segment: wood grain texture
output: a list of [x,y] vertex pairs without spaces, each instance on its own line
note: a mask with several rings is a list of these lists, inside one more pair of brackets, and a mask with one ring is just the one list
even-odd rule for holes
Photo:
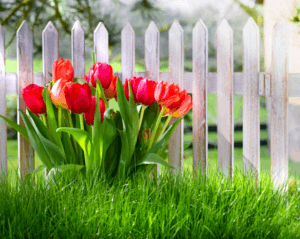
[[82,78],[82,77],[85,73],[85,61],[84,57],[85,53],[85,47],[84,30],[81,25],[80,21],[76,21],[72,29],[72,36],[71,34],[72,42],[72,63],[74,70],[74,77]]
[[[288,29],[283,19],[281,19],[275,24],[273,32],[272,51],[271,94],[271,170],[271,177],[275,187],[283,186],[283,184],[287,182],[288,178],[288,130],[287,107],[287,89],[288,67],[288,50],[289,36]],[[287,190],[287,185],[282,189]]]
[[[271,97],[271,75],[269,73],[265,73],[265,97]],[[300,90],[298,95],[300,96]],[[300,78],[300,73],[299,76]]]
[[260,174],[260,107],[259,84],[260,57],[259,42],[259,29],[253,19],[250,17],[243,29],[243,156],[244,174],[251,173],[255,176],[256,183],[258,182],[258,178]]
[[[178,84],[181,91],[183,90],[183,84],[184,62],[184,45],[183,30],[178,21],[176,19],[172,25],[169,31],[169,79],[168,83]],[[183,146],[184,118],[182,120],[175,130],[173,134],[170,139],[168,148],[169,152],[169,162],[172,166],[177,169],[170,169],[173,175],[183,172],[184,167],[183,166],[183,158],[184,150]],[[173,124],[178,118],[172,118],[169,125]]]
[[[0,25],[0,103],[1,101],[0,108],[0,115],[7,117],[6,112],[6,88],[5,67],[5,33],[4,29],[2,25]],[[0,119],[0,136],[1,134],[0,141],[0,182],[2,177],[6,180],[7,174],[7,125],[5,120],[1,118]]]
[[234,128],[233,105],[233,33],[231,28],[225,18],[221,23],[217,31],[217,108],[218,114],[217,118],[218,134],[218,166],[220,171],[226,176],[233,177],[234,159]]
[[123,76],[122,80],[122,84],[126,83],[125,82],[126,77],[128,79],[135,75],[135,33],[128,21],[121,32],[121,41],[122,61],[122,76]]
[[198,20],[193,30],[193,98],[193,109],[192,107],[193,115],[193,169],[195,170],[193,173],[193,177],[197,177],[197,174],[200,166],[203,174],[207,175],[208,159],[208,141],[207,108],[207,97],[208,87],[207,83],[208,73],[208,32],[206,27],[202,20]]
[[[24,114],[26,114],[26,105],[23,98],[22,91],[26,87],[31,84],[34,83],[33,78],[33,51],[32,32],[29,27],[25,20],[23,21],[17,32],[17,61],[18,87],[18,91],[17,108],[23,111]],[[19,168],[18,170],[20,179],[24,180],[24,175],[34,170],[34,151],[29,141],[23,138],[19,132],[18,135],[18,158]],[[23,120],[18,109],[17,116],[17,123],[22,126],[25,127]]]
[[265,76],[263,72],[260,72],[259,75],[259,96],[265,96]]
[[[42,34],[42,40],[43,48],[42,46],[43,66],[43,82],[42,86],[49,83],[52,79],[53,78],[49,75],[49,71],[52,75],[53,74],[52,69],[53,62],[59,58],[59,37],[58,33],[56,29],[51,21],[49,21]],[[48,174],[48,169],[44,169],[45,174],[45,178]],[[34,82],[36,82],[36,78],[34,78]]]
[[109,50],[108,32],[103,23],[101,22],[100,22],[97,27],[94,31],[94,46],[95,58],[96,62],[104,62],[109,63]]
[[[159,51],[160,35],[158,30],[154,22],[152,20],[145,33],[145,74],[144,78],[158,82],[159,80]],[[152,172],[152,174],[157,176],[158,179],[159,175],[159,164],[157,164],[154,168]]]

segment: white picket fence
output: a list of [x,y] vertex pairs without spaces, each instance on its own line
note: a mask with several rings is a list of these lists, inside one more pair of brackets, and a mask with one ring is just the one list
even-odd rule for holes
[[[184,32],[176,19],[169,30],[169,72],[159,72],[159,53],[160,35],[155,23],[151,22],[145,34],[145,72],[135,72],[135,33],[128,22],[122,31],[122,72],[115,73],[123,80],[132,76],[140,76],[157,81],[162,80],[176,83],[193,95],[193,167],[201,166],[202,172],[207,173],[208,157],[207,94],[217,94],[218,125],[218,168],[224,175],[233,177],[234,159],[234,139],[233,94],[243,94],[243,150],[244,172],[252,169],[257,177],[260,173],[260,96],[271,97],[272,102],[271,121],[271,174],[275,186],[281,186],[288,178],[288,145],[287,98],[289,89],[289,96],[300,96],[300,74],[288,74],[288,30],[282,19],[274,26],[273,41],[273,56],[272,71],[268,73],[260,72],[259,39],[259,29],[251,17],[243,28],[243,72],[233,72],[233,31],[226,20],[222,21],[217,31],[217,73],[208,73],[208,31],[201,19],[196,24],[193,30],[193,72],[184,72]],[[35,83],[42,86],[52,80],[48,73],[52,71],[52,63],[59,58],[59,43],[58,32],[50,21],[42,32],[43,44],[43,73],[33,73],[33,58],[32,31],[24,20],[17,33],[17,74],[5,72],[4,30],[0,25],[0,115],[6,115],[6,94],[18,94],[18,108],[26,112],[21,92],[28,84]],[[85,74],[84,45],[84,30],[78,20],[72,29],[72,62],[75,69],[75,77],[81,77]],[[34,170],[34,152],[28,141],[18,133],[18,150],[19,176],[23,179],[25,173]],[[178,170],[183,170],[183,130],[184,122],[182,121],[169,142],[169,162]],[[94,32],[94,46],[96,61],[109,63],[108,44],[108,32],[103,24],[99,23]],[[6,122],[0,118],[0,173],[7,175],[7,145]],[[22,118],[18,112],[18,124],[24,125]]]

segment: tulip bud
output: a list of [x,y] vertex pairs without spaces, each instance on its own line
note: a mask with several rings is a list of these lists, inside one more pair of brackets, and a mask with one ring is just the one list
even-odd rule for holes
[[58,61],[59,60],[54,61],[52,68],[52,77],[54,80],[54,82],[59,81],[57,80],[62,79],[66,82],[73,81],[74,79],[74,71],[73,67],[71,63],[68,59],[65,62],[63,58],[62,58]]
[[[96,97],[94,96],[92,96],[91,105],[88,111],[84,113],[84,118],[87,124],[90,125],[94,125],[94,120],[96,104]],[[101,122],[102,123],[104,119],[105,105],[104,101],[103,99],[99,97],[99,104],[100,108]]]
[[113,71],[112,66],[106,63],[97,62],[92,64],[90,69],[89,74],[87,78],[90,83],[91,83],[93,87],[96,87],[97,79],[98,78],[99,79],[103,89],[107,89],[110,85],[113,78]]
[[45,103],[43,99],[42,92],[44,88],[44,87],[36,85],[37,84],[31,84],[22,90],[22,92],[23,98],[27,106],[30,110],[31,111],[38,116],[38,114],[41,114],[46,113],[46,107]]

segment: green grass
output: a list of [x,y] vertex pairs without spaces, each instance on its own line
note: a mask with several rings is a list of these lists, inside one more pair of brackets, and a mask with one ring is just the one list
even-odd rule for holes
[[46,189],[43,178],[36,181],[36,186],[32,187],[32,183],[22,184],[18,187],[14,184],[0,184],[0,238],[161,238],[272,238],[299,238],[300,225],[299,220],[300,192],[281,194],[273,188],[270,178],[263,174],[256,189],[254,180],[249,181],[240,172],[235,174],[232,181],[216,174],[198,178],[194,180],[186,174],[181,178],[169,178],[164,174],[160,179],[159,184],[154,183],[147,178],[140,177],[120,183],[115,183],[109,187],[104,181],[92,185],[79,180],[68,183],[58,188],[52,187]]

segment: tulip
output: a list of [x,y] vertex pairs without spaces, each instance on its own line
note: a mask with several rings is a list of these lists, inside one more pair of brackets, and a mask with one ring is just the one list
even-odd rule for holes
[[89,110],[89,109],[91,105],[91,96],[92,96],[90,87],[87,83],[81,84],[77,83],[73,83],[73,84],[68,86],[64,88],[65,97],[68,107],[71,111],[73,113],[79,114],[84,113]]
[[112,66],[106,63],[97,62],[92,64],[88,75],[86,80],[92,84],[93,87],[96,87],[97,78],[99,79],[103,89],[105,89],[109,88],[110,85],[113,78],[113,71]]
[[107,100],[109,100],[116,97],[117,95],[116,85],[117,81],[117,76],[113,76],[110,86],[106,89],[104,91],[105,96]]
[[23,98],[27,106],[30,110],[31,111],[38,116],[38,114],[41,114],[46,113],[46,106],[42,96],[42,92],[44,88],[44,87],[36,85],[37,84],[31,84],[22,90],[22,92]]
[[134,98],[135,102],[137,102],[136,95],[138,86],[141,80],[143,80],[143,78],[141,77],[132,77],[128,80],[126,77],[125,82],[123,86],[124,88],[124,92],[127,99],[129,102],[129,93],[128,82],[129,80],[132,90],[132,91]]
[[[88,111],[84,113],[84,118],[87,124],[90,125],[94,125],[94,120],[96,104],[96,97],[94,96],[92,96],[91,105]],[[101,123],[102,123],[104,119],[105,105],[104,101],[103,99],[99,97],[99,102],[101,118]]]
[[153,104],[155,100],[154,96],[154,92],[157,84],[157,82],[150,80],[146,79],[142,79],[144,80],[141,80],[138,86],[136,94],[136,98],[138,102],[143,104],[145,105],[149,105]]
[[172,117],[179,117],[183,116],[192,108],[193,102],[191,101],[191,97],[190,95],[186,95],[185,98],[179,107],[172,109],[174,110],[168,110],[170,111],[166,114],[168,115],[172,115]]
[[62,58],[58,61],[59,60],[54,61],[52,68],[52,77],[54,80],[54,82],[56,82],[60,79],[62,79],[66,82],[73,81],[74,77],[74,71],[73,67],[71,63],[68,59],[65,62],[63,58]]
[[62,108],[67,109],[68,109],[68,106],[66,100],[64,91],[65,87],[74,84],[73,82],[67,82],[62,79],[59,79],[53,86],[51,90],[50,91],[50,86],[48,83],[47,87],[49,91],[50,97],[53,104],[57,107],[61,106]]

